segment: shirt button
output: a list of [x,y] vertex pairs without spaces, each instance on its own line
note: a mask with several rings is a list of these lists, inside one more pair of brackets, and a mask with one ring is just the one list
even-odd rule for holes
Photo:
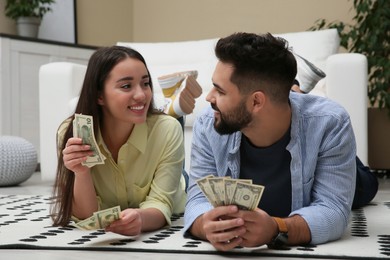
[[124,160],[122,160],[124,159],[120,160],[120,164],[124,164]]

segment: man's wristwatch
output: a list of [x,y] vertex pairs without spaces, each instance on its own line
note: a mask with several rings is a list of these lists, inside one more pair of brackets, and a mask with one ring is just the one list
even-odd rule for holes
[[278,234],[272,240],[270,244],[267,245],[271,248],[274,247],[274,248],[279,247],[281,247],[287,244],[288,238],[288,229],[286,224],[284,220],[280,218],[276,217],[274,217],[272,218],[276,221],[278,228]]

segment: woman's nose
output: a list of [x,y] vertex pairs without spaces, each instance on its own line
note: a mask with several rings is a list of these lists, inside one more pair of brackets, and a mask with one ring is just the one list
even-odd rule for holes
[[140,86],[139,85],[135,88],[133,98],[136,100],[144,100],[146,96],[145,90]]

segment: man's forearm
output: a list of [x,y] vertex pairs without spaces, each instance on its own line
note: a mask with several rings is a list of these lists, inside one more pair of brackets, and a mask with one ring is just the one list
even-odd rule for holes
[[309,227],[307,223],[302,217],[298,215],[294,215],[294,216],[287,218],[284,219],[288,229],[288,244],[293,245],[297,245],[306,244],[310,242],[311,240],[311,233]]
[[191,226],[189,230],[190,233],[194,236],[198,238],[203,240],[207,240],[203,230],[203,215],[200,215],[199,217],[195,219],[195,220]]

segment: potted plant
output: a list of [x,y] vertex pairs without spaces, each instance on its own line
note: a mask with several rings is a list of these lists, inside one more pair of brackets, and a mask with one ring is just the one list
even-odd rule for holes
[[18,35],[22,36],[33,37],[37,37],[40,24],[43,17],[46,13],[52,10],[50,6],[52,4],[56,1],[54,0],[6,0],[5,11],[5,15],[10,18],[16,21]]
[[379,169],[390,169],[390,161],[387,157],[390,152],[390,137],[389,133],[390,125],[390,28],[390,1],[386,0],[353,0],[353,4],[356,14],[353,18],[354,24],[347,24],[340,21],[328,22],[324,19],[317,20],[314,26],[309,29],[316,30],[324,28],[337,28],[340,38],[340,45],[349,51],[363,54],[367,57],[368,65],[368,98],[371,106],[368,110],[368,147],[369,163],[372,168]]

